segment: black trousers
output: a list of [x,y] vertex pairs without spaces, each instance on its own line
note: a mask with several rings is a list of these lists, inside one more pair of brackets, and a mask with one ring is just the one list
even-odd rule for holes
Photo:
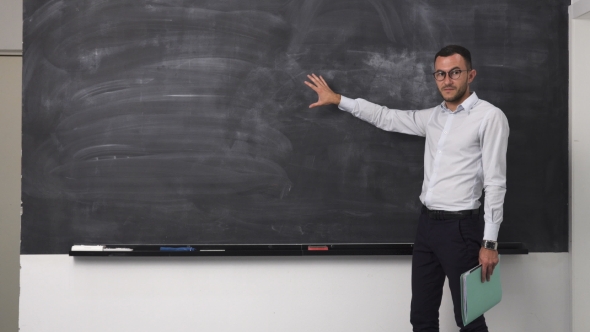
[[439,310],[442,298],[445,275],[448,279],[454,307],[455,320],[461,332],[474,331],[488,331],[484,316],[480,317],[466,326],[462,324],[461,306],[460,275],[479,264],[479,252],[483,235],[483,230],[479,223],[479,215],[473,215],[460,219],[442,220],[430,219],[427,213],[423,211],[420,217],[413,250],[412,269],[412,285],[411,322],[415,332],[430,332],[439,331]]

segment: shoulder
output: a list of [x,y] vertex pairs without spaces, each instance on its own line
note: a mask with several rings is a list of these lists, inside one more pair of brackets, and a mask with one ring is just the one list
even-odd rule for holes
[[495,137],[508,137],[510,130],[507,119],[504,113],[501,109],[497,107],[486,101],[480,100],[481,105],[477,105],[478,110],[482,116],[479,131],[479,135],[483,138],[484,136],[491,135]]
[[440,106],[431,107],[431,108],[416,110],[412,110],[412,112],[416,112],[418,114],[429,115],[436,112],[441,110]]
[[474,109],[481,113],[484,122],[493,121],[501,121],[506,123],[506,126],[508,123],[507,118],[503,111],[499,108],[492,104],[484,100],[480,99]]
[[440,106],[436,106],[430,108],[417,110],[413,110],[411,111],[414,115],[415,117],[420,119],[424,124],[428,123],[433,116],[441,112],[441,110]]
[[426,115],[430,115],[437,112],[441,112],[442,110],[440,105],[439,105],[429,108],[417,110],[413,110],[413,112],[417,112],[415,113]]

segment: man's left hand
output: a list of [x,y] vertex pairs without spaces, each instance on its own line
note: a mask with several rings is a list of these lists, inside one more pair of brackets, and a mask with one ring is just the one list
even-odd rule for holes
[[494,250],[486,249],[482,247],[479,253],[479,262],[482,266],[482,272],[481,279],[482,283],[486,281],[489,281],[495,267],[499,263],[498,251]]

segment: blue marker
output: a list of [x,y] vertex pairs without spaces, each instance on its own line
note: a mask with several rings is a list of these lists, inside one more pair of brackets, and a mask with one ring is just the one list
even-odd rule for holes
[[187,252],[194,251],[195,249],[191,247],[187,246],[188,247],[160,247],[160,251],[173,252]]

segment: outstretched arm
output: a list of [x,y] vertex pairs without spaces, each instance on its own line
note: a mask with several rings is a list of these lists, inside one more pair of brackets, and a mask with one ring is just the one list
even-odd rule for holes
[[341,95],[334,93],[330,88],[325,81],[322,76],[317,77],[314,73],[310,75],[306,75],[311,82],[305,81],[304,83],[317,93],[318,97],[318,101],[310,105],[309,104],[309,108],[333,104],[338,105],[341,99]]
[[311,74],[306,77],[310,80],[303,82],[318,94],[318,101],[308,106],[310,108],[334,104],[338,106],[342,110],[350,113],[356,117],[372,124],[384,130],[421,136],[425,136],[425,130],[426,124],[435,108],[419,111],[404,111],[392,109],[369,102],[363,99],[351,99],[336,93],[332,91],[322,76]]

